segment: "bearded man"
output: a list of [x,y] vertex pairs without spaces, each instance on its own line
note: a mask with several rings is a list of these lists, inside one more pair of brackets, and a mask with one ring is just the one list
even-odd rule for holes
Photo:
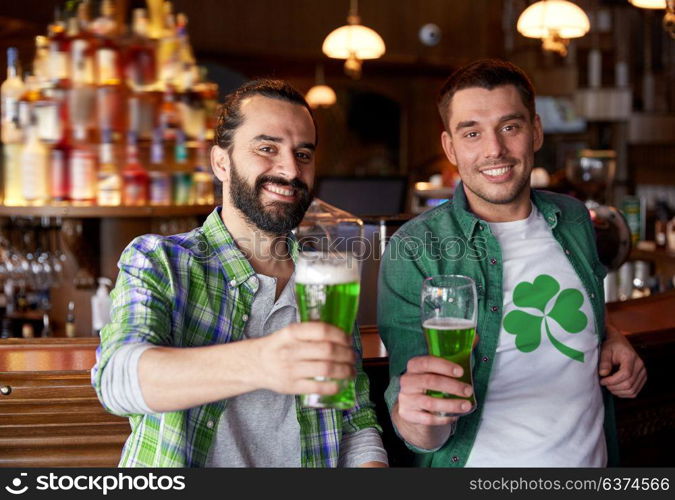
[[[311,203],[315,172],[316,124],[304,97],[284,81],[260,80],[247,83],[227,96],[221,109],[211,155],[212,170],[223,183],[223,206],[215,208],[202,226],[188,233],[170,236],[144,235],[132,241],[120,257],[118,279],[112,295],[111,322],[103,328],[91,381],[106,410],[129,417],[132,430],[122,452],[120,466],[175,467],[379,467],[388,464],[369,394],[368,379],[362,369],[358,333],[353,343],[340,329],[322,322],[299,323],[294,291],[294,261],[298,246],[291,232],[300,222]],[[339,385],[333,380],[356,377],[357,403],[351,410],[301,408],[299,394],[336,394]]]

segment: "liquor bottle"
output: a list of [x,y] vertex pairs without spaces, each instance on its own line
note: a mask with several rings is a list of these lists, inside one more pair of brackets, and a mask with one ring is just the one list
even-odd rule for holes
[[207,155],[206,141],[200,139],[197,149],[197,158],[195,168],[193,173],[194,193],[194,203],[198,205],[214,205],[215,201],[214,192],[214,177],[211,170]]
[[98,130],[112,130],[115,136],[123,133],[125,129],[125,100],[121,85],[105,85],[97,87],[96,92],[97,95],[96,100],[97,126]]
[[61,88],[68,88],[70,81],[70,40],[65,30],[66,26],[57,7],[54,24],[50,25],[48,39],[49,43],[48,56],[49,80],[53,86]]
[[204,136],[206,131],[206,110],[203,97],[196,86],[196,80],[193,73],[189,69],[189,64],[185,62],[186,68],[183,74],[183,90],[180,92],[178,100],[178,108],[180,112],[181,121],[183,129],[188,137],[192,139],[196,139]]
[[200,93],[204,104],[206,119],[205,130],[206,128],[206,138],[208,139],[210,134],[213,134],[213,130],[216,128],[218,102],[218,87],[217,83],[208,81],[207,69],[204,67],[200,67],[199,70],[200,77],[198,82],[195,86]]
[[24,91],[20,97],[18,104],[18,114],[19,126],[23,129],[27,129],[31,124],[35,116],[35,104],[43,97],[40,89],[38,80],[34,75],[26,74],[24,89]]
[[90,34],[80,31],[81,21],[75,18],[70,18],[69,24],[71,71],[71,77],[72,87],[68,93],[69,116],[74,128],[92,128],[95,122],[96,90],[95,86],[93,49]]
[[74,310],[74,302],[69,300],[68,306],[65,325],[65,329],[66,337],[71,338],[75,337],[76,335],[75,315]]
[[70,142],[70,129],[68,126],[67,111],[67,107],[62,106],[62,117],[64,125],[61,139],[51,148],[50,155],[50,192],[52,201],[69,201],[70,191],[69,185],[70,181],[69,169],[71,156],[72,146]]
[[133,131],[129,131],[127,139],[127,160],[122,172],[122,202],[124,206],[142,206],[147,204],[148,200],[148,189],[149,177],[146,170],[139,161],[136,135]]
[[159,110],[159,124],[162,129],[163,137],[165,141],[174,141],[177,137],[177,132],[181,127],[179,111],[175,101],[175,90],[172,84],[168,84],[164,93],[162,103]]
[[94,53],[93,38],[91,34],[84,29],[86,28],[84,19],[78,18],[70,18],[68,25],[68,35],[70,39],[70,46],[71,80],[73,84],[92,85],[95,83],[94,65]]
[[133,16],[132,35],[127,43],[124,60],[124,73],[127,84],[130,88],[136,91],[147,89],[155,83],[157,79],[155,54],[156,50],[155,44],[148,38],[148,22],[146,10],[141,8],[133,9]]
[[172,193],[171,184],[171,178],[167,172],[164,163],[164,151],[163,136],[161,128],[157,128],[154,134],[151,149],[151,163],[149,171],[149,199],[150,205],[157,206],[166,206],[171,204]]
[[159,38],[157,48],[157,62],[158,78],[161,85],[165,88],[169,85],[175,86],[180,70],[180,51],[179,42],[176,31],[176,22],[172,10],[172,5],[169,1],[165,1],[163,5],[163,11],[164,25],[161,37]]
[[79,204],[92,204],[96,199],[97,165],[96,153],[88,142],[87,129],[80,125],[74,128],[74,137],[75,141],[71,153],[69,168],[69,185],[70,191],[69,195],[72,202]]
[[20,143],[9,143],[3,145],[4,173],[3,171],[4,193],[3,204],[9,206],[21,206],[25,204],[23,196],[21,156],[24,145]]
[[192,174],[188,167],[188,154],[184,132],[178,128],[175,146],[175,160],[174,171],[172,175],[173,193],[173,200],[175,205],[188,205],[192,203],[193,199],[193,181]]
[[112,132],[109,130],[103,130],[102,135],[103,139],[100,145],[100,166],[98,174],[97,193],[97,201],[99,206],[119,206],[121,203],[121,192],[122,180],[115,160],[114,149],[114,144],[112,138]]
[[[183,81],[188,80],[195,83],[199,77],[199,71],[196,64],[196,60],[189,39],[187,28],[188,19],[185,14],[179,13],[176,17],[177,28],[176,29],[176,36],[178,40],[178,46],[179,68],[182,74],[179,76]],[[190,87],[183,86],[183,91]]]
[[[36,125],[40,139],[49,144],[57,143],[61,139],[64,124],[62,120],[61,111],[63,101],[58,98],[59,90],[54,88],[49,80],[40,81],[35,75],[27,75],[24,93],[21,98],[19,105],[19,119],[22,127],[27,128],[35,120]],[[44,89],[40,85],[45,85]],[[51,92],[50,96],[47,92]]]
[[47,146],[40,140],[37,128],[34,121],[28,129],[28,138],[21,153],[21,176],[22,192],[24,200],[29,204],[36,205],[43,205],[49,201],[49,152]]
[[117,33],[117,25],[114,18],[114,3],[110,0],[103,0],[101,4],[101,16],[91,23],[91,29],[97,38],[97,44],[95,60],[97,77],[96,82],[98,86],[113,85],[119,85],[121,82],[121,65],[122,61],[119,46],[115,41],[115,37]]
[[7,78],[0,87],[1,103],[1,119],[4,167],[3,177],[4,185],[4,204],[13,206],[24,204],[22,189],[21,170],[21,151],[23,147],[24,134],[20,122],[20,99],[26,89],[19,73],[18,50],[11,46],[7,51]]
[[49,81],[50,73],[48,63],[49,65],[49,39],[45,36],[39,35],[35,37],[35,53],[33,61],[33,73],[38,80],[40,86],[44,85],[45,83]]
[[2,142],[5,144],[16,144],[23,142],[23,134],[20,127],[19,116],[19,101],[25,90],[24,84],[19,73],[19,68],[18,51],[14,46],[7,49],[7,77],[0,87],[1,103],[2,108],[1,112]]
[[156,111],[156,98],[149,92],[135,92],[128,96],[128,130],[136,132],[138,140],[151,140],[153,136],[155,125]]

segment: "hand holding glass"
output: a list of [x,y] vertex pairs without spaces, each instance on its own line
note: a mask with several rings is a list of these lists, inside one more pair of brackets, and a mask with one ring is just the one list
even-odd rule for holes
[[[423,283],[421,295],[421,315],[422,327],[430,355],[440,357],[461,366],[464,373],[458,380],[472,386],[471,355],[475,335],[477,304],[475,282],[469,277],[458,275],[437,275],[426,279]],[[431,390],[427,390],[428,395],[439,398],[464,399],[472,403],[472,408],[469,412],[459,413],[436,412],[437,416],[460,416],[472,412],[477,407],[474,394],[468,397]]]
[[[301,252],[296,263],[296,298],[301,322],[320,321],[331,324],[343,330],[346,335],[351,335],[357,314],[360,286],[360,269],[358,260],[348,253]],[[301,396],[302,405],[306,407],[348,409],[355,405],[355,381],[351,379],[337,380],[340,388],[339,392],[333,395],[324,395],[314,394]],[[316,380],[326,380],[318,376]]]

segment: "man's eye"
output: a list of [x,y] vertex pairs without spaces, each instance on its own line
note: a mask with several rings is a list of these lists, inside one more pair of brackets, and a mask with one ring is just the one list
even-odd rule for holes
[[311,160],[313,156],[309,153],[301,151],[297,152],[296,151],[296,156],[300,161],[307,162]]
[[504,125],[503,130],[506,132],[511,132],[515,131],[519,128],[518,125],[514,124],[510,124],[505,126]]
[[467,132],[464,137],[469,138],[474,138],[478,137],[478,132],[474,131],[470,131],[472,132]]
[[272,146],[266,145],[268,146],[260,146],[258,150],[265,153],[273,153],[275,150],[276,149]]

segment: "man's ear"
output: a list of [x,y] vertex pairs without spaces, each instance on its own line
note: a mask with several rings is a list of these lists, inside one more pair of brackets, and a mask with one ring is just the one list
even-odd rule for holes
[[534,118],[533,139],[533,148],[534,152],[539,151],[543,144],[544,136],[540,117],[537,113]]
[[228,152],[224,149],[216,145],[214,145],[211,149],[210,155],[211,165],[214,174],[220,181],[224,183],[229,180],[230,159]]
[[453,165],[457,165],[456,158],[453,141],[451,136],[447,131],[443,131],[441,135],[441,140],[442,146],[447,158]]

